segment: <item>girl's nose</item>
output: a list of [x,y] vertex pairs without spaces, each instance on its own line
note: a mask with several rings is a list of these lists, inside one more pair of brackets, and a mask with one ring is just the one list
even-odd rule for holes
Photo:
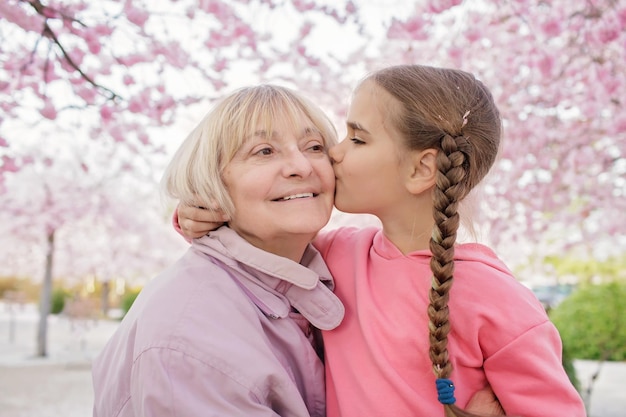
[[343,157],[343,153],[340,148],[341,143],[331,147],[328,152],[329,156],[331,160],[331,163],[340,163]]

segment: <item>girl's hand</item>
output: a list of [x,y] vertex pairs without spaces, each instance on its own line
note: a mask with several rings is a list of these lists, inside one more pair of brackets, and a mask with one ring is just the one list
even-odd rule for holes
[[469,402],[465,410],[474,414],[489,416],[502,416],[506,414],[491,388],[488,386],[475,393]]
[[181,233],[188,239],[199,238],[220,227],[230,219],[219,209],[210,209],[194,206],[186,206],[181,203],[177,208],[177,220]]

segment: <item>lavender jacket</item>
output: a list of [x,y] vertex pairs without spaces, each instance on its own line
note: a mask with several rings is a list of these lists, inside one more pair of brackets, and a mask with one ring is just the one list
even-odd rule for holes
[[226,226],[207,236],[193,241],[191,248],[180,260],[146,285],[114,335],[94,362],[92,370],[95,395],[94,417],[134,416],[177,417],[242,416],[324,417],[325,411],[324,368],[316,352],[309,322],[320,329],[334,329],[343,319],[344,307],[332,291],[332,279],[319,253],[311,246],[307,248],[301,264],[255,248]]

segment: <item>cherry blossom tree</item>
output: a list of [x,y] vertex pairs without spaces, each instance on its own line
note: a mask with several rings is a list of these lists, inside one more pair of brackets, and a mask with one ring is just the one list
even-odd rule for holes
[[0,158],[0,193],[3,197],[2,217],[12,256],[11,265],[28,274],[33,272],[32,250],[24,249],[29,242],[37,245],[43,280],[37,355],[46,356],[46,327],[53,277],[82,277],[96,273],[104,281],[120,275],[127,279],[144,280],[174,257],[173,235],[167,214],[154,205],[155,185],[165,162],[163,156],[185,136],[174,128],[175,139],[169,142],[162,137],[177,120],[179,110],[190,113],[192,104],[205,107],[226,88],[243,84],[239,74],[244,74],[245,83],[273,78],[294,86],[307,79],[311,93],[321,84],[320,69],[326,65],[308,55],[306,41],[314,29],[309,17],[286,33],[274,33],[275,22],[282,22],[289,15],[317,16],[338,25],[346,23],[353,10],[348,2],[342,8],[305,2],[281,5],[271,1],[168,1],[154,2],[110,0],[101,2],[73,1],[9,0],[0,4],[0,55],[3,65],[0,75]]
[[409,17],[392,19],[384,55],[394,61],[399,55],[404,62],[433,62],[437,64],[465,68],[475,73],[491,87],[504,119],[504,142],[500,161],[487,182],[483,195],[480,220],[489,226],[490,238],[501,248],[509,248],[516,257],[526,259],[575,251],[582,255],[603,257],[624,252],[626,224],[623,220],[626,212],[626,116],[623,92],[626,87],[626,2],[611,0],[585,0],[465,2],[451,0],[435,2],[419,2]]
[[174,239],[175,235],[165,220],[171,211],[160,199],[157,181],[150,175],[142,177],[140,172],[141,164],[133,157],[135,169],[131,172],[125,168],[129,163],[128,152],[119,152],[119,147],[94,146],[71,137],[66,138],[59,137],[45,148],[28,147],[23,143],[25,158],[29,162],[17,172],[7,176],[3,198],[3,209],[0,216],[1,244],[11,262],[2,266],[0,273],[43,277],[40,301],[41,312],[37,338],[37,356],[47,356],[47,316],[49,312],[53,277],[63,278],[66,283],[80,283],[95,277],[102,283],[121,278],[127,281],[145,282],[168,264],[187,246],[180,238]]
[[456,67],[472,72],[490,87],[503,115],[504,141],[500,158],[476,199],[474,218],[483,235],[514,267],[541,264],[546,256],[563,255],[600,258],[625,253],[626,123],[622,94],[626,80],[626,3],[622,0],[417,0],[413,2],[367,0],[101,0],[5,0],[0,3],[0,192],[4,265],[28,271],[20,248],[34,242],[43,266],[51,229],[54,233],[55,264],[50,275],[82,277],[89,272],[107,280],[117,275],[145,278],[161,265],[170,262],[180,239],[171,232],[166,211],[153,201],[159,176],[169,155],[217,96],[242,85],[268,80],[297,88],[323,106],[336,122],[340,133],[351,90],[367,72],[390,64],[417,63]]

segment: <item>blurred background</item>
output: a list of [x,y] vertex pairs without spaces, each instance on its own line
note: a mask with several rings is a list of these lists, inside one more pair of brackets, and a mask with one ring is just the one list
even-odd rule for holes
[[[335,122],[341,138],[345,131],[343,120],[352,89],[366,73],[387,65],[413,63],[460,68],[472,72],[492,90],[504,119],[504,142],[497,164],[463,211],[478,227],[463,237],[488,244],[507,262],[519,280],[534,290],[562,334],[568,367],[594,417],[612,417],[601,405],[619,404],[605,380],[626,361],[626,114],[623,91],[626,87],[626,0],[350,0],[100,0],[2,0],[0,8],[0,386],[20,391],[15,378],[36,381],[35,369],[78,363],[73,369],[86,374],[91,355],[96,353],[146,282],[181,255],[188,245],[170,226],[175,203],[162,198],[158,182],[171,155],[216,99],[243,85],[270,82],[298,89],[322,106]],[[374,219],[336,212],[328,227],[373,224]],[[16,416],[28,407],[22,403],[9,407],[7,396],[0,394],[0,416]],[[67,409],[23,416],[69,415]],[[89,403],[89,380],[78,383]],[[600,391],[608,395],[601,401],[591,401]]]

